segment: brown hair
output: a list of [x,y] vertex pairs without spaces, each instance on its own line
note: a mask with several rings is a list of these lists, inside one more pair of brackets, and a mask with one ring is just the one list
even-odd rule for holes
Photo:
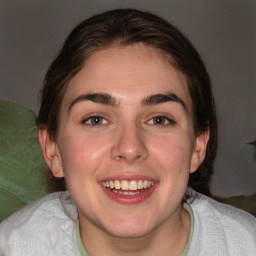
[[[94,51],[108,47],[112,45],[125,46],[137,43],[143,43],[161,51],[170,60],[171,58],[173,63],[186,77],[190,96],[192,100],[193,121],[195,136],[205,131],[209,128],[210,132],[210,136],[206,152],[205,159],[196,172],[190,174],[189,181],[189,186],[206,195],[210,195],[209,188],[210,178],[213,172],[213,165],[216,154],[217,146],[217,122],[214,99],[212,93],[210,78],[202,61],[199,55],[187,38],[177,29],[161,18],[153,14],[131,9],[118,9],[96,15],[84,21],[75,28],[68,37],[60,51],[50,67],[46,75],[41,93],[41,106],[38,117],[38,123],[39,129],[44,128],[48,130],[51,139],[55,140],[57,136],[61,103],[69,82],[82,68],[86,60]],[[53,178],[53,190],[65,190],[65,180]]]

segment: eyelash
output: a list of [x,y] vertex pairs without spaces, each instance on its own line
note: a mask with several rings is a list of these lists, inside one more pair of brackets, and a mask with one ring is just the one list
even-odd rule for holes
[[[153,117],[148,121],[146,122],[151,125],[158,126],[167,126],[176,124],[176,122],[172,119],[166,116],[162,115],[158,115]],[[154,122],[154,120],[157,121],[155,120],[160,119],[164,120],[164,124],[160,123],[152,123],[150,124],[150,121]],[[167,122],[169,123],[166,123]]]
[[[93,115],[89,117],[81,121],[83,122],[80,122],[84,125],[94,126],[105,125],[110,122],[103,117],[99,115]],[[99,123],[94,123],[93,125],[93,119],[95,119],[98,118],[100,120]],[[90,121],[90,123],[87,122]]]
[[[146,123],[150,125],[159,126],[167,126],[176,124],[176,122],[172,119],[166,116],[162,115],[156,115],[158,116],[154,116],[147,121]],[[81,124],[86,125],[93,127],[102,125],[106,125],[110,123],[108,120],[100,115],[93,115],[81,121]],[[92,119],[99,119],[98,122],[94,123],[93,122],[97,120],[92,121],[94,120]],[[157,121],[157,119],[160,120],[160,123],[159,123],[153,121]],[[164,121],[164,123],[161,123],[161,121]],[[152,122],[154,123],[149,123]]]

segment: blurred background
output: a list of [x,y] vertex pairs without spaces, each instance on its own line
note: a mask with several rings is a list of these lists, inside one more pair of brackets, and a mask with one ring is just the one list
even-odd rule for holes
[[38,108],[37,96],[42,84],[45,73],[69,32],[81,21],[97,13],[115,8],[135,8],[152,12],[163,17],[179,28],[190,39],[201,55],[211,76],[218,109],[220,130],[219,141],[219,149],[211,189],[215,195],[222,196],[250,195],[256,193],[256,148],[248,143],[256,140],[256,0],[250,0],[113,0],[8,0],[0,0],[0,99],[9,99],[37,112]]

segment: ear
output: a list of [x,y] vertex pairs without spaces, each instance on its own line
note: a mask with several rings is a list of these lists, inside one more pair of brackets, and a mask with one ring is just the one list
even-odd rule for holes
[[204,132],[199,135],[195,138],[194,143],[193,151],[191,161],[190,173],[191,173],[195,172],[203,161],[204,161],[206,153],[206,150],[209,138],[209,128]]
[[62,166],[61,157],[59,151],[58,146],[56,142],[50,139],[47,129],[40,129],[39,127],[38,131],[38,135],[39,143],[40,144],[44,159],[48,167],[51,171],[54,177],[59,178],[65,177],[64,176]]

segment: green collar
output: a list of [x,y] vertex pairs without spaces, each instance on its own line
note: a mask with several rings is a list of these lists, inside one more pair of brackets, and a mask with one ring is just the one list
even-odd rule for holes
[[81,240],[79,229],[79,220],[77,220],[76,231],[77,243],[79,248],[80,254],[82,256],[89,256],[89,255],[86,250]]

